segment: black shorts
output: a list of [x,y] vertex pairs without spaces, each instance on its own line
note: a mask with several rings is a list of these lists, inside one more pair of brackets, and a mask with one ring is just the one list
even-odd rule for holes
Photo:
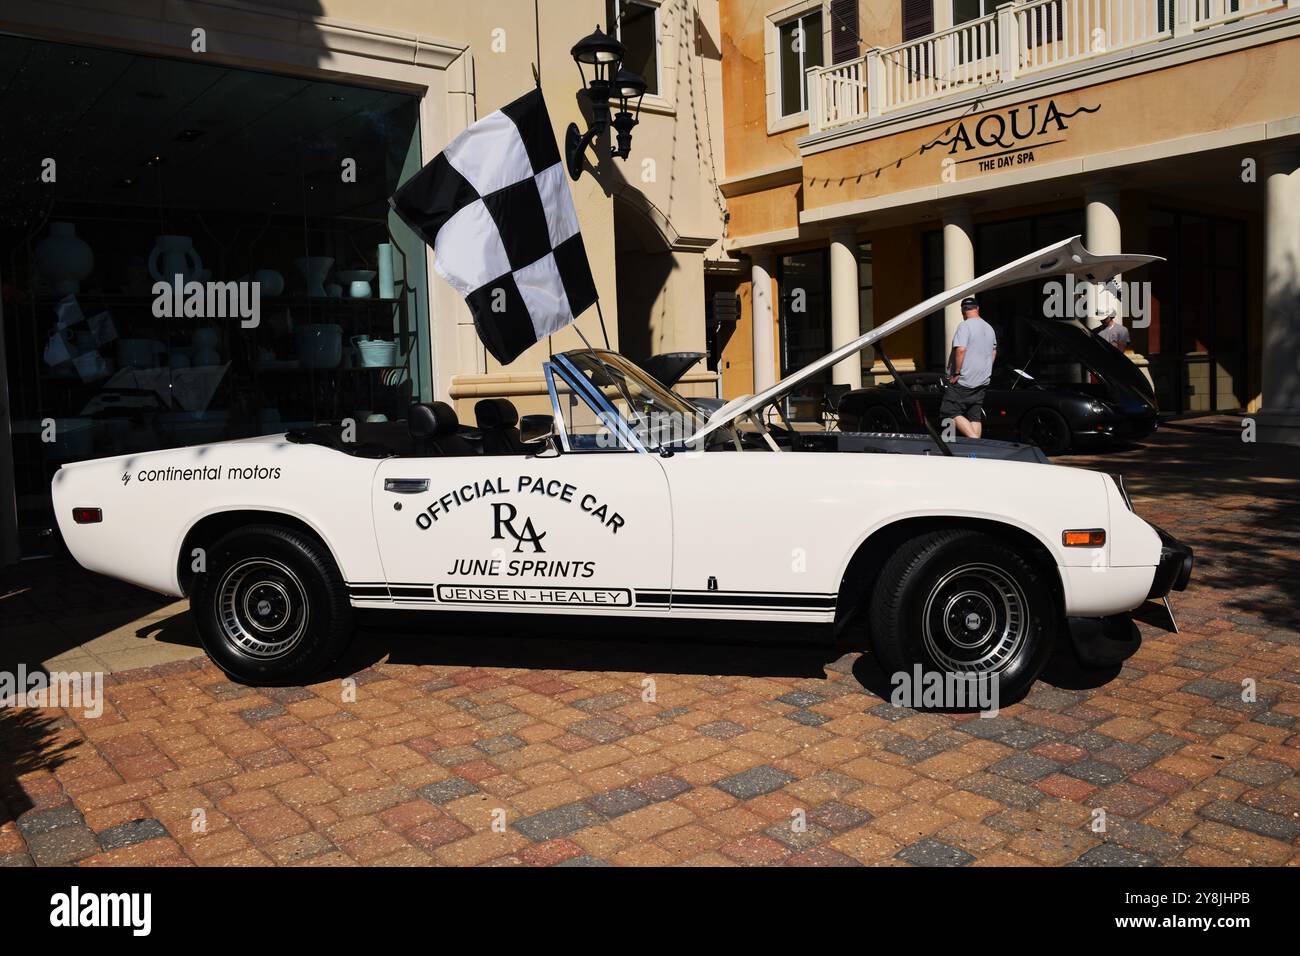
[[957,384],[950,384],[946,387],[940,408],[940,418],[951,419],[961,415],[972,421],[982,421],[984,417],[983,406],[987,383],[974,387],[968,387]]

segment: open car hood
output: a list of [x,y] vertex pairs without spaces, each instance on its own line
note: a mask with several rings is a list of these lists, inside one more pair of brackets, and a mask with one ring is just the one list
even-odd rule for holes
[[705,358],[705,352],[674,352],[657,354],[639,363],[640,368],[651,375],[666,388],[672,389],[676,384],[696,363]]
[[732,400],[710,416],[707,422],[692,438],[698,440],[737,419],[763,408],[800,384],[867,347],[953,302],[979,292],[1041,277],[1045,278],[1069,274],[1083,280],[1101,282],[1160,259],[1149,255],[1095,255],[1084,248],[1079,235],[1048,246],[951,289],[945,290],[890,319],[757,394],[744,396]]
[[1123,353],[1074,320],[1036,320],[1029,321],[1029,325],[1046,335],[1060,347],[1113,386],[1131,390],[1145,403],[1156,409],[1156,399],[1153,389],[1138,367]]

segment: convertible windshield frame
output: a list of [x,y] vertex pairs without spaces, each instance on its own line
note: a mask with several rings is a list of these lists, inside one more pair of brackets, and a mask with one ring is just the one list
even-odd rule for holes
[[[570,453],[579,453],[616,451],[645,453],[646,449],[635,433],[606,399],[573,364],[562,360],[563,355],[556,355],[551,362],[544,363],[543,367],[558,433],[563,451]],[[556,374],[574,397],[588,408],[604,426],[617,444],[593,448],[582,447],[575,442],[570,430],[571,423],[565,413],[555,381]]]
[[[679,395],[664,386],[622,355],[608,350],[582,349],[557,354],[552,358],[556,369],[602,418],[610,418],[620,426],[615,432],[639,451],[660,451],[691,447],[695,434],[706,424],[706,416]],[[617,409],[606,389],[616,390],[615,400],[621,400],[627,407],[627,417]]]

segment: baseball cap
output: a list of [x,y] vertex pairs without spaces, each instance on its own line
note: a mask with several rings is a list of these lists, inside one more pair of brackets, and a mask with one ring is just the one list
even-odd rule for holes
[[961,311],[966,311],[976,309],[978,308],[978,300],[973,296],[968,296],[961,301],[960,305]]

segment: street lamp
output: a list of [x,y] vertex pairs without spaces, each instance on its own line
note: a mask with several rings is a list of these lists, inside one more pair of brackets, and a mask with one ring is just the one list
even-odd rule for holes
[[[617,146],[611,149],[611,154],[625,160],[629,157],[631,145],[632,129],[638,122],[641,100],[645,93],[647,85],[644,79],[634,72],[624,69],[619,69],[614,82],[614,90],[619,99],[620,108],[614,117],[613,124],[617,134]],[[631,102],[632,109],[628,110]]]
[[626,48],[615,38],[597,28],[572,47],[571,53],[578,67],[584,83],[582,94],[591,103],[592,121],[586,133],[582,133],[576,123],[571,123],[566,131],[565,144],[567,167],[572,180],[577,180],[581,175],[583,154],[595,138],[607,132],[611,124],[611,101],[617,101],[617,112],[613,120],[618,146],[610,148],[610,155],[626,159],[630,152],[632,128],[637,124],[641,98],[646,90],[645,81],[635,73],[620,68]]

